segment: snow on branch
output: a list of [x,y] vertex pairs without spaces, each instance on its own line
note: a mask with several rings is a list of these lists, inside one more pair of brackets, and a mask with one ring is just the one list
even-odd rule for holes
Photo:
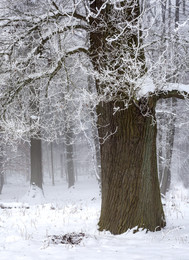
[[154,95],[158,98],[156,99],[173,97],[182,98],[188,98],[189,96],[189,86],[188,84],[172,83],[167,83],[161,87],[156,87],[152,79],[147,77],[147,78],[144,77],[137,81],[137,86],[139,90],[138,92],[137,99],[139,99],[142,97],[146,97]]

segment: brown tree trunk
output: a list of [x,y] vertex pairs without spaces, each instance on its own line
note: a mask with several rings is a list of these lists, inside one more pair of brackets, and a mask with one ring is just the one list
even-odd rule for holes
[[[114,234],[119,234],[134,227],[147,229],[151,231],[155,231],[160,229],[165,226],[164,216],[160,196],[157,167],[156,146],[156,125],[152,125],[152,121],[150,117],[144,117],[138,108],[133,104],[126,110],[123,110],[113,115],[113,110],[114,104],[110,102],[101,104],[98,109],[101,115],[99,119],[100,125],[108,125],[107,128],[102,127],[99,131],[102,138],[107,132],[111,133],[116,131],[116,133],[110,136],[101,146],[102,201],[101,214],[99,224],[100,230],[108,230]],[[121,107],[124,105],[120,103],[119,106]]]
[[[101,146],[101,168],[102,190],[102,199],[101,214],[99,224],[100,230],[108,230],[114,234],[119,234],[134,227],[147,229],[153,231],[157,230],[165,226],[164,215],[160,195],[157,167],[156,148],[156,125],[152,126],[152,118],[142,115],[140,109],[136,107],[132,102],[126,110],[123,102],[119,101],[119,92],[116,101],[116,107],[122,108],[116,113],[114,113],[114,102],[101,103],[98,107],[98,125],[102,126],[99,130],[99,134],[101,139],[109,133],[109,137]],[[106,37],[112,35],[116,29],[115,22],[110,18],[112,5],[107,5],[107,7],[102,9],[101,14],[96,18],[91,18],[90,23],[93,29],[90,35],[91,49],[90,47],[91,57],[94,67],[98,72],[101,67],[111,66],[103,55],[103,51],[109,54],[113,52],[108,47],[106,41]],[[141,75],[145,72],[145,62],[144,53],[142,50],[136,54],[133,48],[134,44],[138,45],[141,40],[135,32],[132,32],[128,29],[123,33],[130,36],[120,39],[113,45],[114,49],[115,59],[119,59],[119,51],[122,47],[122,44],[127,42],[131,57],[140,61],[144,66],[141,66]],[[132,21],[136,21],[140,14],[139,1],[129,1],[130,6],[123,10],[123,16],[128,22]],[[94,13],[102,5],[103,1],[91,1],[91,9]],[[154,118],[155,101],[151,100],[152,115]],[[98,91],[106,86],[99,86],[98,80],[96,83]],[[127,73],[127,65],[121,73]],[[130,82],[125,82],[125,86],[130,87]],[[105,27],[98,27],[104,24],[100,21],[104,21]],[[127,0],[120,3],[124,6]]]
[[43,177],[42,172],[42,155],[41,144],[41,140],[36,138],[31,138],[31,145],[30,149],[31,153],[31,177],[30,184],[38,186],[41,190],[42,188]]

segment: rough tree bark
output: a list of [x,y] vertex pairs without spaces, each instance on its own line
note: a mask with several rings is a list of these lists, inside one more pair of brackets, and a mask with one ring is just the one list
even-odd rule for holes
[[[108,127],[103,127],[99,129],[99,136],[102,137],[107,133],[113,133],[117,129],[116,133],[110,136],[101,146],[101,167],[102,189],[102,199],[101,214],[99,224],[99,230],[108,230],[114,234],[119,234],[124,232],[128,229],[136,227],[143,228],[153,231],[158,230],[165,226],[164,214],[161,202],[157,169],[156,146],[156,125],[152,125],[152,121],[150,117],[143,117],[141,111],[133,102],[128,108],[113,114],[114,102],[100,103],[98,109],[99,119],[98,124],[102,126],[108,125]],[[101,29],[93,30],[90,35],[91,45],[91,58],[95,69],[98,70],[98,66],[100,58],[98,52],[101,48],[105,49],[106,43],[104,39],[107,35],[107,27],[104,31]],[[103,18],[107,14],[104,8],[100,16],[94,20],[91,17],[91,24],[98,28],[99,24]],[[98,10],[104,1],[91,1],[91,11]],[[150,105],[152,114],[154,117],[155,102],[151,98]],[[124,108],[123,102],[116,102],[116,106]],[[131,40],[131,45],[138,40],[134,36]],[[136,6],[136,13],[139,12],[139,7]],[[134,11],[131,8],[127,13]],[[98,89],[98,81],[97,83],[97,91]]]
[[[107,132],[111,133],[116,131],[116,133],[110,136],[101,146],[102,188],[102,204],[100,220],[99,224],[100,230],[108,230],[115,234],[119,234],[124,232],[128,229],[136,227],[139,228],[145,228],[152,231],[158,230],[165,225],[164,216],[160,196],[157,168],[156,149],[156,125],[152,125],[151,117],[144,117],[139,109],[133,104],[126,110],[121,111],[113,115],[113,105],[111,102],[102,105],[100,108],[101,115],[99,119],[101,124],[108,124],[108,128],[101,128],[99,131],[101,136],[104,136]],[[154,114],[154,106],[156,105],[152,102],[153,116]],[[124,106],[120,102],[119,106]]]
[[[169,98],[171,97],[184,98],[176,89],[171,91],[156,93],[147,99],[143,97],[137,100],[133,97],[126,110],[124,101],[119,100],[120,96],[123,97],[123,92],[119,95],[113,97],[112,101],[107,100],[99,104],[97,109],[98,115],[98,125],[103,127],[99,127],[99,135],[101,139],[109,133],[109,137],[105,142],[101,143],[101,167],[102,189],[102,199],[101,214],[99,224],[99,230],[108,230],[114,234],[119,234],[124,232],[129,229],[136,227],[135,231],[141,228],[153,231],[160,230],[165,224],[164,214],[161,201],[158,177],[157,165],[156,142],[157,128],[156,124],[152,124],[152,118],[155,118],[155,109],[157,100],[161,98]],[[111,67],[111,63],[107,63],[107,60],[103,53],[109,57],[114,54],[114,59],[119,59],[119,50],[122,51],[123,44],[127,43],[130,56],[139,61],[141,76],[145,73],[145,59],[143,50],[136,51],[135,47],[140,46],[142,31],[138,34],[130,29],[125,29],[122,41],[118,38],[118,43],[112,44],[112,50],[107,47],[107,37],[112,35],[116,29],[116,22],[120,22],[111,17],[111,4],[107,4],[105,9],[104,5],[99,15],[91,17],[90,21],[92,29],[90,36],[91,49],[90,49],[91,59],[93,63],[94,69],[100,72],[101,68]],[[130,24],[135,23],[140,14],[139,0],[120,2],[123,12],[124,17]],[[91,11],[97,13],[104,1],[97,1],[91,0]],[[108,87],[96,80],[97,90]],[[132,86],[130,82],[125,82],[125,90],[132,90]],[[127,73],[127,63],[124,69],[120,73]],[[116,107],[121,108],[115,113],[115,104],[114,100],[116,100]],[[116,70],[117,77],[121,74]],[[126,93],[124,98],[127,99]]]

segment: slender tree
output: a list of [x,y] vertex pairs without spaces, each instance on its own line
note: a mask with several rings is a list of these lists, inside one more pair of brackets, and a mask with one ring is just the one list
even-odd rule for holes
[[55,185],[54,172],[54,162],[53,149],[53,145],[52,141],[50,145],[50,149],[51,153],[50,151],[51,155],[51,171],[52,183],[53,187]]
[[68,184],[68,188],[72,187],[72,185],[73,187],[75,183],[75,179],[74,162],[74,157],[73,140],[73,135],[72,131],[68,131],[70,132],[66,133],[66,141],[67,139],[66,146],[66,158],[67,170]]
[[[169,190],[171,182],[171,172],[172,158],[174,141],[175,131],[176,115],[177,103],[177,99],[173,98],[171,99],[165,100],[161,100],[158,104],[158,109],[156,112],[158,128],[158,166],[159,174],[160,188],[161,194],[165,195],[168,190]],[[161,106],[160,104],[161,101]]]
[[0,154],[1,152],[0,157],[0,193],[1,195],[4,183],[4,175],[3,162],[3,158],[2,149],[0,149]]

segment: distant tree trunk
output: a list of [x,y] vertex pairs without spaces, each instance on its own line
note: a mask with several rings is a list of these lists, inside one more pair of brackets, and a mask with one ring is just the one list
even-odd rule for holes
[[74,169],[73,152],[73,148],[72,139],[73,135],[72,132],[70,132],[66,134],[67,143],[66,144],[66,156],[67,168],[68,184],[68,188],[72,187],[73,185],[74,187],[75,181],[75,174]]
[[54,163],[53,159],[54,161],[53,154],[53,144],[51,141],[51,171],[52,183],[53,187],[55,185],[54,174]]
[[[152,125],[151,118],[142,116],[140,111],[134,104],[129,107],[128,110],[124,110],[113,115],[113,103],[107,103],[100,106],[99,111],[101,115],[99,119],[102,126],[109,124],[107,128],[100,128],[100,137],[105,136],[106,132],[113,133],[117,129],[116,133],[108,138],[105,143],[101,145],[102,189],[102,199],[101,214],[99,224],[100,230],[108,230],[114,234],[119,234],[124,232],[128,229],[136,227],[143,228],[153,231],[161,229],[165,224],[163,211],[160,197],[159,184],[157,170],[156,143],[156,125]],[[118,106],[123,107],[122,102]]]
[[60,160],[61,174],[61,178],[63,178],[64,172],[64,165],[63,161],[64,163],[63,154],[60,154]]
[[42,189],[43,178],[42,171],[42,153],[41,144],[41,140],[36,138],[31,138],[31,144],[30,148],[31,156],[31,179],[30,181],[31,185],[35,185],[41,189]]
[[101,164],[101,159],[100,150],[100,146],[98,134],[98,131],[96,127],[93,127],[92,131],[94,140],[95,150],[96,156],[97,170],[97,174],[100,182],[101,170],[100,171]]
[[[93,155],[96,157],[94,161],[96,170],[96,176],[99,183],[101,182],[100,171],[101,164],[100,151],[100,145],[99,141],[98,130],[96,125],[95,125],[93,126],[92,127],[92,137],[94,141],[95,154]],[[95,92],[96,90],[96,86],[94,77],[88,76],[88,85],[91,92]],[[97,116],[96,111],[91,113],[91,117],[92,117],[95,123],[96,123],[95,120]]]
[[[170,115],[168,115],[167,114],[165,103],[162,98],[159,102],[158,106],[159,110],[156,113],[157,122],[158,130],[157,140],[157,144],[158,150],[157,148],[158,166],[158,173],[159,177],[160,187],[161,194],[165,195],[166,191],[164,193],[164,189],[168,190],[167,189],[167,182],[169,178],[166,178],[165,169],[168,162],[166,159],[166,155],[168,155],[167,149],[168,151],[169,149],[169,144],[167,143],[168,139],[167,137],[169,130],[169,126],[165,123],[168,122]],[[170,114],[169,111],[167,112]]]
[[168,22],[169,32],[170,34],[171,26],[171,17],[172,10],[171,6],[172,8],[171,1],[172,0],[168,0]]
[[0,137],[1,142],[0,153],[0,193],[1,195],[4,183],[4,171],[3,167],[4,169],[3,165],[3,161],[4,159],[3,152],[4,150],[2,145],[1,134]]
[[164,0],[162,1],[161,2],[162,16],[162,21],[165,26],[166,15],[165,17],[166,12],[166,8],[167,0]]
[[173,99],[169,101],[169,103],[171,106],[171,113],[169,116],[168,114],[165,120],[169,123],[168,124],[166,136],[166,142],[164,145],[166,146],[165,159],[164,157],[165,163],[165,167],[161,167],[162,171],[163,170],[160,174],[161,188],[161,193],[165,195],[168,190],[169,190],[171,182],[171,165],[173,150],[174,141],[175,131],[175,123],[176,117],[175,117],[177,101],[176,98],[173,98]]
[[165,20],[166,22],[166,8],[167,0],[162,0],[164,1],[161,1],[162,17],[162,21],[163,25],[161,26],[163,26],[162,39],[164,41],[165,41],[165,37],[166,27]]
[[158,126],[158,134],[157,143],[158,147],[157,151],[158,163],[158,170],[160,186],[161,188],[161,184],[163,173],[163,168],[164,170],[163,163],[163,129],[161,127],[162,123],[161,125],[163,119],[164,119],[162,108],[162,100],[163,99],[159,100],[160,106],[161,104],[160,109],[161,111],[156,113],[156,115]]
[[[30,184],[38,187],[42,190],[43,181],[42,166],[42,145],[40,129],[36,133],[32,133],[32,131],[31,130],[30,150],[31,171],[31,175]],[[38,120],[40,104],[39,98],[40,96],[40,90],[34,87],[30,87],[31,91],[33,95],[33,100],[30,101],[30,107],[33,111],[33,117],[30,118],[30,125],[35,124],[35,121]]]
[[0,173],[0,193],[1,195],[4,183],[4,174],[2,173]]
[[175,5],[175,28],[179,27],[178,26],[179,20],[179,13],[180,5],[181,1],[180,0],[176,0]]
[[1,162],[0,163],[0,193],[1,195],[4,184],[4,177],[3,166]]
[[183,0],[183,13],[185,16],[186,12],[186,2],[187,1]]

